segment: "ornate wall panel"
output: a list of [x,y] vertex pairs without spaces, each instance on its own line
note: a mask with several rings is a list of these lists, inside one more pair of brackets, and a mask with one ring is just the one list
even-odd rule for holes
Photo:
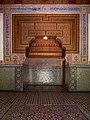
[[[13,27],[12,25],[13,31],[12,30],[13,34],[13,53],[18,53],[25,52],[25,47],[29,44],[30,38],[30,37],[37,36],[42,36],[42,39],[44,35],[49,36],[56,36],[60,37],[60,38],[62,42],[63,46],[65,46],[67,50],[67,52],[78,52],[79,48],[78,49],[79,37],[79,15],[77,14],[67,14],[69,15],[63,14],[59,14],[61,15],[55,14],[33,14],[35,15],[29,14],[13,14],[12,17],[12,21]],[[43,43],[43,47],[45,42],[45,40]]]
[[[37,30],[35,30],[35,33],[29,30],[29,29],[25,22],[19,22],[19,27],[18,27],[19,29],[21,24],[21,28],[24,28],[25,25],[25,31],[20,31],[19,35],[22,32],[24,32],[25,33],[24,36],[20,36],[21,40],[22,38],[24,39],[20,41],[17,43],[19,44],[15,43],[15,46],[19,49],[16,45],[18,45],[19,45],[20,49],[22,48],[21,52],[13,53],[12,50],[13,49],[12,42],[12,30],[14,30],[12,26],[12,15],[16,14],[17,15],[26,14],[27,16],[30,15],[36,15],[41,14],[41,16],[47,14],[47,16],[51,14],[52,15],[66,15],[64,14],[69,15],[69,14],[76,15],[78,14],[80,20],[79,21],[79,38],[78,51],[80,51],[76,53],[74,52],[69,52],[66,54],[66,58],[67,58],[70,64],[80,64],[82,63],[87,64],[88,62],[88,46],[87,29],[87,14],[90,13],[90,6],[88,5],[69,5],[62,4],[64,5],[56,4],[50,4],[52,5],[46,4],[48,5],[44,4],[39,5],[37,4],[31,4],[33,5],[27,4],[28,5],[23,4],[25,5],[0,5],[0,13],[3,13],[4,17],[4,49],[3,47],[4,55],[4,60],[2,61],[0,61],[0,64],[21,64],[24,62],[25,58],[25,53],[24,55],[23,49],[26,45],[28,42],[31,35],[37,34],[44,35],[45,33],[45,31],[50,31],[46,33],[48,34],[52,34],[56,35],[58,34],[65,37],[66,32],[64,35],[63,32],[64,31],[66,31],[67,29],[62,30],[64,26],[63,25],[62,27],[60,23],[58,24],[59,30],[57,28],[57,31],[54,30],[54,33],[52,29],[47,30],[46,29],[44,26],[44,30],[40,31],[37,25],[38,24],[39,26],[39,23],[37,23],[35,29],[37,28]],[[53,29],[55,28],[55,24],[50,22],[50,23],[49,27],[54,26],[52,27]],[[48,19],[48,17],[43,17],[43,21],[47,23]],[[29,22],[28,24],[33,30],[33,24]],[[68,29],[67,34],[67,37],[70,32],[70,29]],[[68,38],[67,40],[68,45],[70,42],[70,41]],[[66,25],[66,28],[69,28],[70,25]],[[66,44],[65,42],[67,42],[64,40],[63,40],[65,45]],[[0,3],[2,3],[2,0],[0,0]],[[18,0],[18,4],[20,1],[21,0]],[[28,33],[28,37],[27,38],[27,33]],[[28,30],[29,32],[27,32],[27,28]],[[74,3],[76,2],[74,1],[73,1]],[[55,2],[54,0],[53,2]],[[60,25],[61,27],[60,29]],[[70,21],[69,22],[70,24]],[[42,26],[43,28],[43,25]],[[26,30],[26,33],[25,32]],[[74,35],[73,36],[74,38]]]

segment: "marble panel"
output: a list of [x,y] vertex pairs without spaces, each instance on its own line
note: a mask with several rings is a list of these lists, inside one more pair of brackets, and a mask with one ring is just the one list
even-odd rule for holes
[[44,67],[46,66],[40,67],[31,67],[25,66],[24,69],[24,82],[29,84],[33,84],[36,85],[34,84],[45,85],[45,84],[52,85],[62,85],[63,84],[62,77],[62,71],[61,67],[55,66],[57,67]]

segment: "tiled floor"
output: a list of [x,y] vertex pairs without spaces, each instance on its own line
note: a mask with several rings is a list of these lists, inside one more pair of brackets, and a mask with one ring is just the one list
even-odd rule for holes
[[[17,110],[18,109],[20,109],[20,106],[24,106],[25,108],[26,109],[25,105],[26,106],[30,106],[33,105],[35,106],[40,105],[38,106],[47,105],[57,105],[55,106],[65,105],[63,106],[68,105],[68,106],[72,105],[76,106],[86,118],[87,119],[82,118],[84,119],[74,119],[77,120],[90,120],[90,92],[63,92],[57,91],[57,92],[52,91],[48,92],[44,91],[33,91],[29,92],[0,92],[0,116],[1,120],[8,120],[6,116],[6,115],[10,114],[10,111],[16,106],[18,106]],[[13,118],[15,119],[8,119],[11,120],[24,120],[23,118],[17,119]],[[62,119],[64,120],[68,120],[70,119]],[[30,120],[35,120],[33,119],[27,119]],[[72,117],[70,120],[73,120]],[[41,120],[45,120],[47,119],[43,119]],[[54,118],[53,120],[55,120]]]

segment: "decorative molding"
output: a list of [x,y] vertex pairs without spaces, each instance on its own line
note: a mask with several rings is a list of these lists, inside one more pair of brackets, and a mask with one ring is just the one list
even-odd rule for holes
[[50,7],[50,10],[53,11],[79,11],[80,13],[80,8],[78,7]]
[[87,15],[86,14],[82,14],[82,56],[86,56],[87,52],[87,47],[86,49],[87,45],[87,41],[86,43],[87,37],[86,38],[87,34]]
[[15,67],[15,83],[16,81],[15,86],[15,90],[18,91],[23,91],[23,83],[22,76],[23,78],[22,74],[23,76],[22,71],[22,67]]
[[11,16],[10,13],[6,13],[5,16],[5,56],[10,56],[10,47],[11,39],[10,35],[11,37],[10,32],[11,34],[10,30],[11,29],[10,25],[11,27],[10,20],[11,22],[10,17]]
[[34,12],[32,13],[37,12],[41,12],[39,13],[47,12],[51,13],[56,12],[62,12],[60,13],[67,12],[73,12],[75,14],[76,12],[76,14],[80,12],[81,11],[81,7],[75,6],[71,6],[73,7],[69,6],[55,5],[31,5],[27,6],[29,5],[25,6],[21,5],[23,6],[16,7],[18,6],[11,7],[11,11],[14,12],[23,12],[21,11],[26,12],[30,12],[28,13]]
[[86,13],[87,12],[87,8],[86,7],[82,7],[82,13]]
[[10,56],[5,56],[5,58],[4,59],[6,64],[10,64],[11,62]]
[[71,67],[69,68],[70,74],[69,72],[70,76],[68,83],[68,89],[74,91],[72,90],[76,90],[77,86],[77,68],[75,67]]

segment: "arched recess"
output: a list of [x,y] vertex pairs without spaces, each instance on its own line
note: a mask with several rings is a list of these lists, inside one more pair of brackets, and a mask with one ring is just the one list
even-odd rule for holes
[[41,36],[37,36],[35,37],[31,37],[29,44],[26,48],[26,59],[24,63],[24,72],[25,70],[24,80],[27,80],[25,81],[29,83],[27,84],[32,84],[47,85],[45,84],[50,85],[63,85],[64,83],[65,62],[66,48],[63,46],[61,41],[59,37],[55,37],[54,35],[54,37],[48,36],[48,39],[43,39],[43,37]]
[[62,46],[62,43],[59,37],[53,37],[49,36],[47,39],[43,39],[43,37],[33,37],[30,39],[29,46],[26,47],[26,57],[29,58],[58,58],[63,59],[65,57],[66,53],[66,48]]

